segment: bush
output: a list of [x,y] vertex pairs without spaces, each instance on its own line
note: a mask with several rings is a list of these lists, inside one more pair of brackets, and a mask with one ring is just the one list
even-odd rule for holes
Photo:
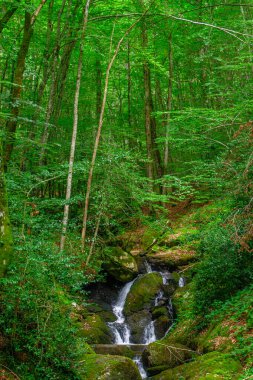
[[240,250],[239,245],[235,244],[232,238],[233,234],[231,229],[216,225],[206,232],[204,234],[200,248],[203,255],[203,258],[199,267],[198,272],[195,277],[195,285],[196,289],[195,296],[195,304],[196,312],[203,314],[210,308],[216,300],[226,300],[237,291],[241,289],[252,281],[253,275],[253,262],[251,253]]

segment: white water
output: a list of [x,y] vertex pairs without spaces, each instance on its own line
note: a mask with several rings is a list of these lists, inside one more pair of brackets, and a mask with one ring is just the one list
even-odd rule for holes
[[147,374],[143,366],[142,359],[141,361],[141,356],[139,355],[135,357],[134,356],[133,360],[137,365],[142,379],[146,379],[147,378]]
[[143,343],[147,345],[150,343],[155,342],[156,340],[155,330],[154,321],[152,321],[145,327],[144,332]]
[[109,322],[108,324],[110,327],[114,335],[115,340],[114,344],[130,344],[130,331],[126,323],[125,322],[125,318],[123,312],[124,307],[127,296],[131,288],[131,287],[135,280],[133,280],[125,285],[121,290],[119,294],[118,298],[115,304],[112,306],[113,312],[117,318],[117,320],[113,322]]
[[145,260],[144,264],[146,271],[146,273],[152,273],[153,271],[151,265]]
[[179,287],[181,288],[185,286],[185,279],[182,277],[180,277],[178,284]]
[[[136,279],[124,285],[120,292],[117,300],[112,307],[113,312],[117,318],[115,322],[109,322],[108,324],[114,336],[114,344],[131,344],[131,335],[130,330],[125,320],[123,312],[127,296],[135,280]],[[157,338],[156,338],[154,321],[151,320],[147,325],[144,330],[143,335],[143,343],[147,345],[150,343],[155,342]],[[143,366],[140,355],[137,355],[133,360],[137,365],[139,369],[142,379],[147,379],[147,374]],[[157,295],[154,301],[155,306],[158,306],[160,301],[164,298],[164,292],[161,290]],[[170,274],[169,272],[160,272],[163,280],[163,284],[166,285],[168,281]],[[146,260],[144,263],[146,269],[146,273],[150,273],[154,272],[150,264]],[[170,315],[173,319],[173,312],[171,300],[169,300],[169,304],[167,306]]]

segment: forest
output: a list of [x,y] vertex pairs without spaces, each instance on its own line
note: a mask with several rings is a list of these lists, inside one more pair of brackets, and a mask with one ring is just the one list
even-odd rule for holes
[[124,0],[0,0],[0,380],[149,380],[253,379],[253,58],[253,4],[251,0]]

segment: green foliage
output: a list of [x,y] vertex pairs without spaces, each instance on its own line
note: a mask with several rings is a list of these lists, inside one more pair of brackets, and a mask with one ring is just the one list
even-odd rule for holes
[[201,245],[201,250],[203,255],[195,279],[196,292],[195,293],[195,302],[196,312],[204,313],[211,308],[214,302],[218,300],[225,300],[231,297],[237,290],[242,288],[252,282],[253,278],[252,274],[253,270],[252,253],[240,251],[239,246],[233,242],[231,229],[227,227],[226,228],[219,224],[217,224],[205,232]]

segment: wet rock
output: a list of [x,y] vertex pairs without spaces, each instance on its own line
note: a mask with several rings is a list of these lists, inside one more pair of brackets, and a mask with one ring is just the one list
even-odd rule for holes
[[158,341],[153,343],[149,344],[142,354],[143,362],[149,372],[149,368],[153,368],[152,372],[154,373],[154,368],[162,366],[168,368],[172,368],[183,363],[187,360],[191,359],[194,353],[187,347],[183,345],[177,343]]
[[127,317],[127,323],[130,329],[131,333],[131,341],[136,344],[141,342],[145,343],[143,341],[145,327],[151,322],[151,315],[149,311],[147,310],[141,310],[140,312],[134,313]]
[[166,306],[158,306],[160,305],[156,306],[152,309],[152,319],[155,319],[161,316],[167,316],[168,314],[168,310]]
[[240,373],[242,370],[241,364],[236,360],[221,353],[217,352],[212,352],[199,357],[195,361],[181,365],[172,369],[167,370],[163,372],[159,373],[159,375],[152,377],[152,380],[173,380],[177,379],[198,380],[203,379],[231,380],[235,380],[240,378]]
[[131,348],[131,346],[124,345],[110,344],[98,344],[92,346],[96,354],[111,355],[123,356],[131,358],[133,358],[136,354]]
[[155,328],[156,338],[159,339],[163,338],[165,334],[168,330],[170,326],[171,326],[173,322],[171,318],[168,314],[166,315],[162,315],[158,317],[155,321]]
[[93,380],[97,379],[102,380],[142,380],[138,369],[135,363],[131,359],[124,357],[120,356],[102,355],[85,355],[77,372],[81,380]]
[[121,247],[111,247],[106,249],[106,261],[104,265],[105,269],[112,277],[118,281],[125,283],[131,281],[138,273],[138,267],[136,262],[133,256],[120,248]]
[[124,314],[127,316],[142,310],[150,310],[154,305],[154,301],[156,296],[162,288],[163,284],[162,283],[162,276],[158,273],[149,273],[140,277],[135,281],[130,290],[128,294],[124,308]]

